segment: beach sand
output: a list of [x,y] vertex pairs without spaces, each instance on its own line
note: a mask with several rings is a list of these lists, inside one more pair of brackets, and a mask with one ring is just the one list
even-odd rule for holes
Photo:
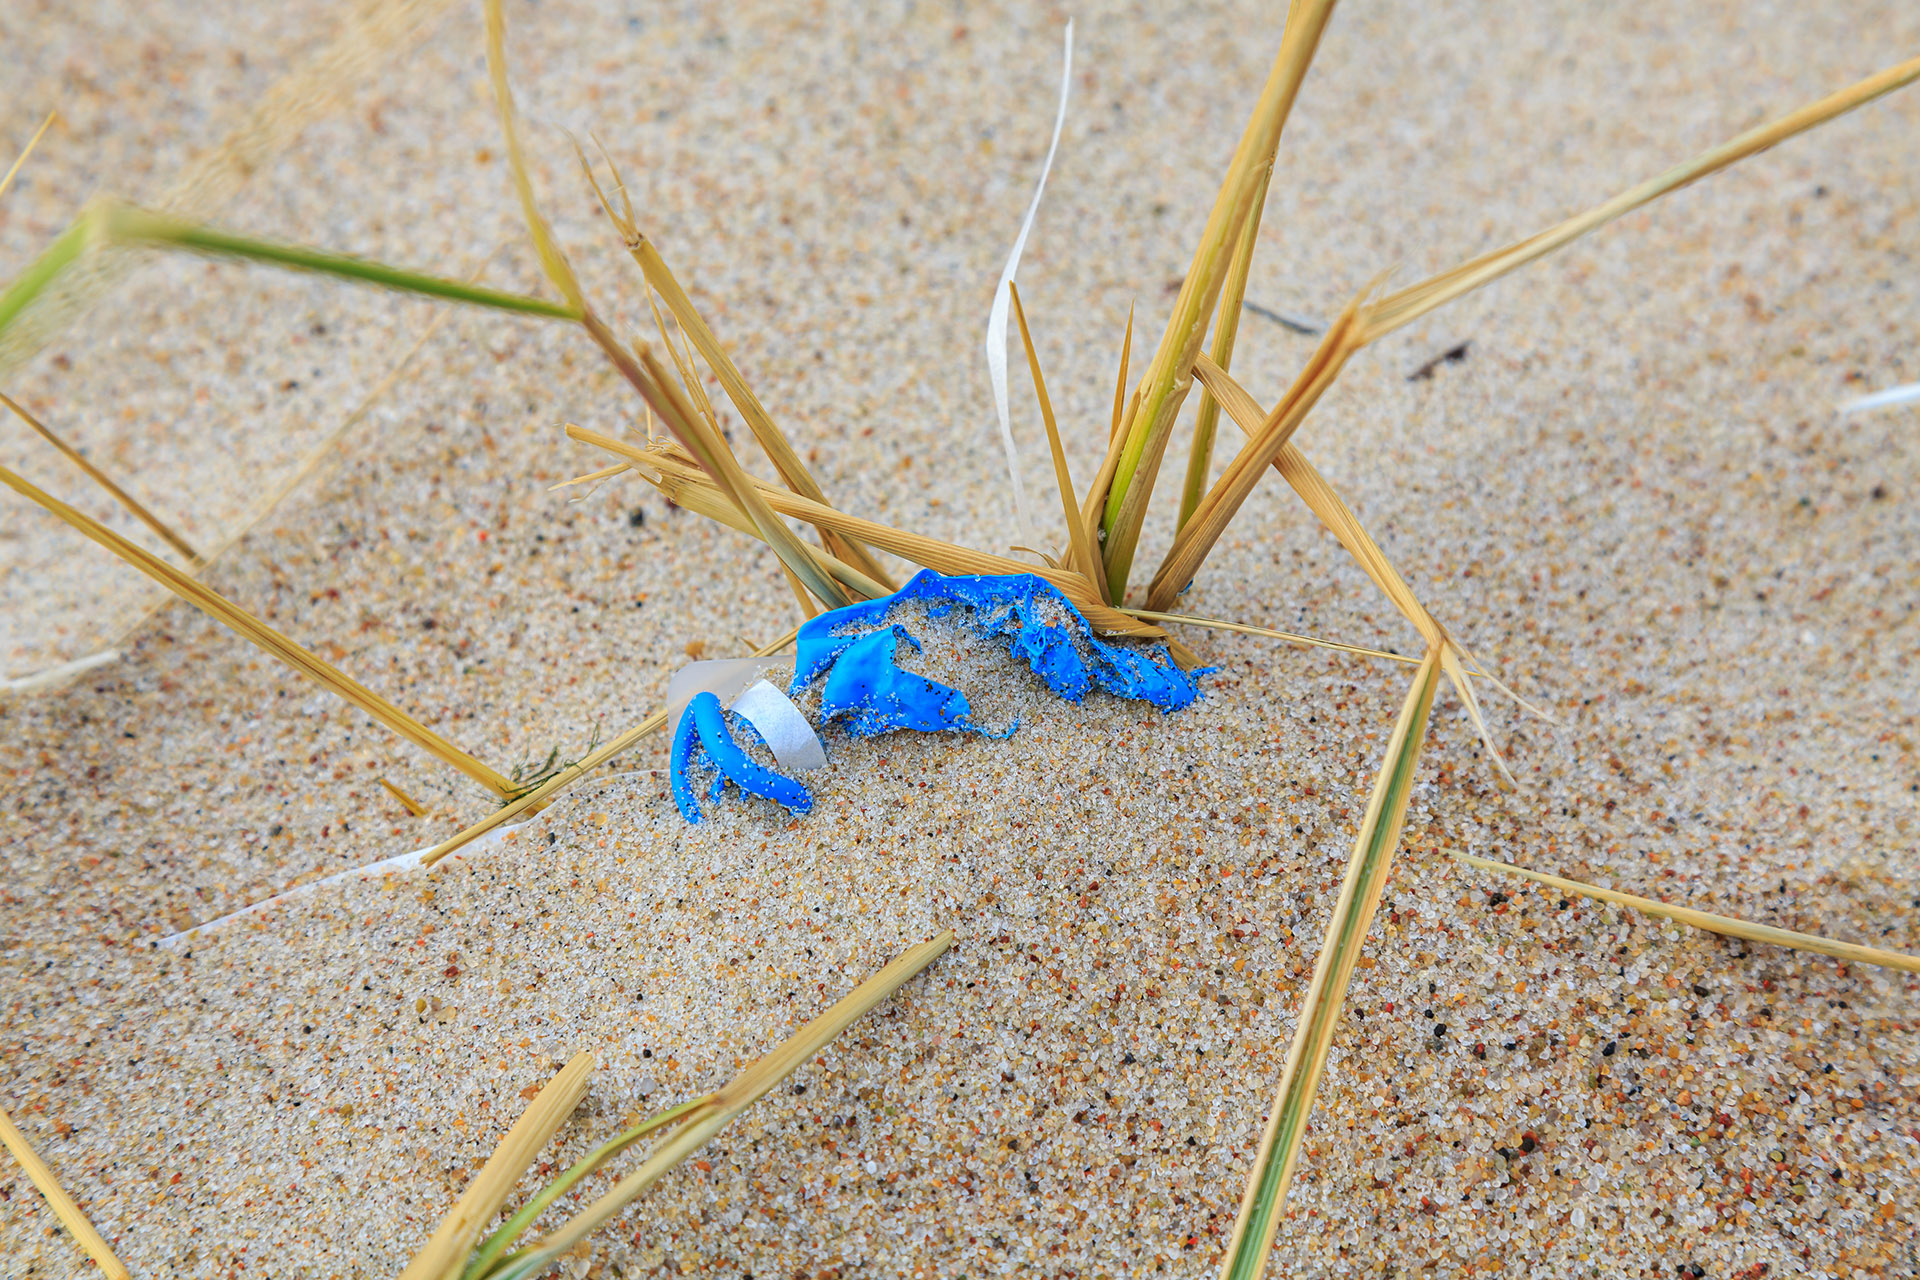
[[[123,656],[50,693],[0,701],[5,924],[0,930],[0,1099],[136,1275],[392,1275],[430,1232],[537,1086],[582,1047],[603,1063],[547,1174],[643,1112],[714,1088],[906,947],[952,927],[957,945],[598,1237],[573,1274],[1202,1276],[1215,1270],[1409,667],[1239,636],[1181,633],[1215,670],[1195,707],[1170,716],[1102,695],[1065,705],[1004,654],[942,647],[988,721],[1021,720],[1017,736],[833,736],[810,817],[731,797],[691,829],[671,806],[658,734],[500,843],[435,873],[337,885],[174,949],[158,939],[301,883],[437,842],[490,811],[491,798],[181,604],[163,608],[105,554],[10,495],[0,530],[0,676],[119,647]],[[1455,699],[1442,692],[1395,873],[1348,1000],[1273,1261],[1273,1274],[1907,1275],[1919,1270],[1920,1034],[1913,977],[1710,936],[1465,868],[1460,851],[1878,947],[1918,950],[1914,411],[1838,418],[1838,401],[1920,375],[1913,245],[1920,96],[1910,89],[1648,209],[1362,353],[1297,437],[1438,617],[1555,724],[1482,694],[1519,788],[1504,788]],[[1018,541],[979,348],[989,295],[1047,145],[1063,19],[1077,19],[1074,105],[1020,280],[1079,483],[1098,463],[1128,302],[1146,359],[1279,37],[1270,6],[1055,11],[906,6],[877,19],[749,5],[719,15],[511,7],[511,54],[547,211],[606,313],[644,333],[645,301],[559,130],[595,128],[622,161],[640,218],[829,493],[845,509],[991,550]],[[639,403],[574,333],[455,310],[324,469],[217,562],[207,581],[501,768],[579,753],[644,718],[688,659],[740,655],[796,621],[772,555],[619,477],[588,492],[547,486],[606,464],[556,424],[640,432]],[[1323,320],[1383,269],[1403,284],[1546,225],[1715,142],[1889,64],[1920,41],[1912,7],[1675,6],[1651,16],[1521,4],[1459,14],[1399,3],[1338,11],[1284,139],[1249,297]],[[437,314],[430,305],[256,269],[164,258],[140,266],[0,387],[61,429],[200,546],[218,546],[386,374]],[[23,140],[49,104],[66,115],[0,205],[0,275],[15,275],[97,190],[150,198],[339,31],[338,11],[296,4],[269,23],[221,1],[186,11],[23,15],[4,44],[7,137]],[[537,289],[490,114],[477,13],[456,9],[221,206],[224,224]],[[1418,639],[1282,486],[1260,487],[1180,607],[1410,653]],[[63,1277],[89,1269],[15,1165],[0,1167],[0,1275]],[[1268,404],[1313,342],[1249,314],[1233,369]],[[1,426],[0,459],[106,519],[113,512],[26,431]],[[1057,542],[1050,467],[1022,372],[1014,415],[1041,539]],[[1185,447],[1175,445],[1137,578],[1167,545]],[[381,778],[430,807],[408,816]]]

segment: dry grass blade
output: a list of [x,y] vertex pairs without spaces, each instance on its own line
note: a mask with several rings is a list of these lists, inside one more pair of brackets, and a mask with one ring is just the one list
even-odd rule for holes
[[1328,932],[1300,1012],[1271,1115],[1257,1153],[1221,1272],[1224,1280],[1257,1280],[1263,1273],[1349,982],[1370,926],[1401,832],[1440,670],[1439,650],[1428,650],[1396,721],[1329,925]]
[[620,463],[562,481],[549,486],[547,492],[554,492],[565,488],[602,481],[624,473],[632,469],[629,463]]
[[1362,299],[1355,298],[1330,326],[1315,352],[1287,392],[1257,429],[1249,428],[1249,438],[1178,534],[1149,588],[1148,608],[1166,609],[1186,587],[1268,467],[1277,458],[1304,419],[1338,375],[1351,353],[1358,348],[1358,314]]
[[569,1117],[586,1092],[597,1060],[589,1050],[577,1054],[539,1093],[512,1126],[451,1211],[403,1271],[399,1280],[449,1280],[460,1275],[482,1229],[491,1221],[520,1178]]
[[[533,789],[519,794],[510,802],[435,847],[422,857],[421,866],[430,867],[466,845],[524,814],[536,813],[552,803],[557,793],[608,761],[626,752],[647,735],[663,727],[666,719],[665,708],[651,713],[637,725],[603,744],[578,761],[565,767]],[[765,657],[778,652],[794,641],[798,632],[797,626],[769,644],[758,648],[752,656]]]
[[1248,624],[1192,615],[1128,608],[1121,610],[1127,615],[1157,622],[1169,622],[1282,640],[1306,646],[1386,660],[1406,665],[1418,665],[1421,659],[1406,655]]
[[[607,217],[612,221],[651,288],[666,302],[669,311],[718,378],[723,389],[788,488],[808,498],[827,504],[826,495],[750,386],[650,240],[639,229],[618,168],[602,146],[601,152],[613,174],[622,207],[617,211],[599,183],[584,153],[575,143],[579,159]],[[871,579],[888,584],[888,593],[895,589],[883,567],[865,548],[821,530],[829,550]]]
[[50,109],[42,121],[0,181],[0,195],[4,195],[25,163],[57,116],[57,111]]
[[557,244],[537,204],[526,165],[514,98],[510,87],[505,51],[505,24],[503,0],[485,0],[487,63],[500,129],[507,152],[508,164],[525,221],[547,278],[559,289],[573,313],[582,314],[587,308],[578,281]]
[[[1218,303],[1211,358],[1222,370],[1230,367],[1237,336],[1250,268],[1271,175],[1270,168],[1263,175],[1241,235]],[[1205,495],[1213,457],[1219,411],[1218,401],[1203,388],[1182,493],[1177,528],[1184,529]]]
[[476,1280],[490,1270],[493,1264],[546,1209],[580,1181],[643,1137],[713,1105],[718,1095],[709,1094],[682,1103],[650,1116],[619,1134],[576,1163],[535,1196],[483,1242],[461,1273],[464,1280]]
[[129,1273],[91,1223],[61,1186],[48,1165],[40,1157],[4,1109],[0,1107],[0,1138],[44,1197],[55,1216],[64,1228],[110,1280],[129,1280]]
[[1920,57],[1911,58],[1771,122],[1748,131],[1551,228],[1388,296],[1367,309],[1362,342],[1370,342],[1497,278],[1555,250],[1614,219],[1756,153],[1920,79]]
[[1127,392],[1130,357],[1133,337],[1134,315],[1134,305],[1130,302],[1117,376],[1110,429],[1110,446],[1120,436],[1128,397]]
[[[715,485],[697,482],[674,490],[667,496],[684,508],[756,538],[761,535],[752,518]],[[633,458],[627,469],[635,469],[657,487],[662,487],[658,475],[659,444],[647,449],[620,439],[571,424],[565,428],[569,438]],[[874,580],[825,551],[800,542],[801,551],[824,573],[828,574],[859,599],[875,599],[891,594],[894,589]],[[779,493],[763,485],[763,492]]]
[[1094,554],[1091,541],[1074,505],[1075,490],[1063,449],[1053,408],[1048,394],[1016,282],[1009,281],[1010,301],[1021,335],[1048,437],[1057,486],[1068,531],[1074,567],[1087,578],[1090,588],[1100,575],[1100,565]]
[[[1427,647],[1441,651],[1443,669],[1456,689],[1496,767],[1510,783],[1513,778],[1486,725],[1470,677],[1465,652],[1419,600],[1331,485],[1296,446],[1288,441],[1273,459],[1273,466],[1421,635]],[[1265,421],[1254,399],[1224,371],[1203,356],[1196,363],[1196,374],[1214,392],[1232,419],[1250,432]],[[1547,719],[1553,718],[1517,696],[1495,679],[1496,687],[1535,714]]]
[[694,1153],[730,1121],[800,1067],[867,1012],[894,993],[952,945],[954,934],[948,929],[927,942],[912,947],[770,1053],[762,1057],[719,1091],[709,1108],[690,1114],[680,1128],[637,1170],[622,1179],[600,1199],[524,1253],[511,1257],[492,1274],[500,1279],[533,1275],[606,1223],[663,1176]]
[[[755,494],[778,513],[829,528],[943,574],[1035,574],[1060,590],[1098,631],[1155,639],[1166,637],[1162,629],[1129,617],[1098,600],[1091,585],[1077,573],[1032,564],[964,547],[847,514],[756,481]],[[676,456],[671,446],[646,449],[609,437],[576,429],[570,433],[641,463],[641,470],[657,473],[649,479],[671,500],[692,510],[708,510],[717,491],[711,480],[688,457]]]
[[1123,602],[1132,561],[1166,443],[1191,382],[1193,360],[1199,351],[1257,189],[1271,168],[1281,133],[1333,8],[1333,0],[1303,0],[1290,8],[1276,61],[1231,162],[1165,332],[1142,380],[1142,403],[1128,430],[1122,458],[1103,499],[1105,504],[1102,524],[1110,600]]
[[640,362],[657,395],[652,406],[720,493],[750,518],[756,535],[768,543],[786,566],[830,609],[852,602],[851,598],[832,576],[818,567],[809,549],[775,513],[761,487],[748,477],[722,436],[700,421],[665,379],[656,359],[643,348],[639,353]]
[[361,710],[395,732],[504,798],[512,792],[510,781],[330,664],[179,569],[43,491],[10,470],[0,466],[0,483],[20,493],[254,644]]
[[424,816],[427,812],[426,808],[409,794],[385,778],[376,779],[382,787],[394,797],[411,816],[417,817]]
[[1608,889],[1464,853],[1454,853],[1461,861],[1484,871],[1518,876],[1565,892],[1626,907],[1656,917],[1665,918],[1720,935],[1827,955],[1840,960],[1920,973],[1920,956],[1852,943],[1748,921]]
[[566,316],[577,320],[615,366],[720,487],[752,519],[757,531],[791,572],[831,608],[850,602],[846,593],[807,556],[804,544],[770,511],[749,482],[722,436],[707,426],[666,377],[656,359],[643,346],[631,355],[601,319],[587,306],[576,279],[538,209],[526,169],[506,66],[502,0],[488,0],[486,8],[488,61],[497,110],[516,190],[546,273],[567,299]]
[[192,562],[198,562],[200,557],[196,550],[168,525],[113,481],[26,409],[1,392],[0,401],[31,428],[171,547]]

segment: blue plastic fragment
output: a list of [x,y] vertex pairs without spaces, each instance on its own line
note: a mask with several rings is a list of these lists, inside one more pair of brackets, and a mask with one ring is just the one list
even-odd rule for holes
[[[893,666],[893,644],[873,642],[876,635],[906,634],[885,621],[895,606],[908,601],[924,601],[930,616],[939,617],[962,605],[974,611],[969,624],[976,634],[1004,638],[1058,697],[1077,703],[1095,686],[1118,696],[1146,701],[1166,712],[1189,706],[1200,693],[1194,675],[1181,670],[1163,645],[1124,648],[1101,640],[1073,605],[1051,583],[1031,574],[943,576],[924,569],[893,596],[848,606],[816,616],[801,627],[797,644],[798,659],[790,694],[797,693],[831,666],[837,675],[840,662],[859,645],[861,674],[849,683],[849,699],[862,687],[880,691],[879,665]],[[904,718],[881,724],[889,717],[915,716],[932,721],[944,713],[932,700],[959,698],[959,716],[966,717],[964,696],[940,684],[898,673],[924,687],[918,693],[905,684],[887,686],[888,704],[864,707],[856,732],[874,733],[886,728],[923,727]]]
[[928,731],[976,729],[970,719],[970,706],[964,694],[954,688],[902,670],[895,661],[898,641],[903,640],[917,651],[921,644],[899,626],[891,625],[859,637],[841,649],[829,672],[822,695],[821,716],[823,722],[847,717],[846,727],[857,736],[869,736],[897,729]]
[[[676,727],[670,758],[670,784],[676,805],[689,823],[699,823],[701,814],[691,772],[695,767],[712,768],[715,774],[708,790],[708,801],[717,802],[727,781],[732,781],[746,791],[775,801],[798,813],[810,812],[813,803],[809,790],[800,782],[755,763],[736,742],[729,726],[729,716],[714,693],[704,691],[693,696]],[[750,723],[734,717],[740,728],[758,738]]]
[[[978,636],[1004,640],[1060,698],[1077,703],[1096,687],[1121,697],[1146,701],[1166,712],[1188,707],[1198,696],[1197,674],[1182,671],[1163,645],[1121,647],[1101,640],[1075,607],[1053,585],[1034,575],[952,576],[922,571],[895,595],[820,614],[801,626],[791,697],[825,674],[821,698],[821,720],[841,722],[854,735],[868,736],[900,729],[927,731],[956,730],[1006,737],[1018,725],[996,734],[973,723],[969,701],[961,691],[900,668],[897,658],[901,640],[918,650],[920,642],[888,617],[902,603],[920,602],[930,617],[941,618],[962,607],[971,612],[965,624]],[[717,802],[729,781],[802,814],[811,810],[812,797],[803,783],[755,763],[734,739],[736,729],[759,738],[750,723],[727,712],[712,691],[693,696],[675,729],[670,766],[671,789],[677,806],[690,823],[701,820],[699,797],[691,777],[696,769],[713,771],[706,799]]]

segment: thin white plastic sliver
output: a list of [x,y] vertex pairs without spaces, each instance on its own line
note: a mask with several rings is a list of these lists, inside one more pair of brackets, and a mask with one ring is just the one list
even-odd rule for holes
[[[191,942],[227,926],[298,900],[324,887],[348,881],[411,873],[419,869],[423,860],[436,846],[430,846],[300,884],[281,893],[160,939],[158,945],[172,947]],[[495,830],[471,842],[453,856],[435,865],[446,867],[498,845],[523,824],[515,823]]]
[[1920,402],[1920,382],[1890,388],[1851,400],[1838,406],[1841,413],[1851,413],[1901,405],[1913,402]]
[[1018,533],[1021,541],[1032,541],[1032,524],[1020,475],[1018,452],[1011,430],[1007,367],[1007,335],[1010,301],[1010,288],[1038,209],[1062,132],[1068,106],[1072,71],[1073,23],[1071,19],[1065,26],[1062,73],[1059,100],[1052,136],[1038,183],[992,299],[985,345],[998,423],[1005,451],[1016,511]]

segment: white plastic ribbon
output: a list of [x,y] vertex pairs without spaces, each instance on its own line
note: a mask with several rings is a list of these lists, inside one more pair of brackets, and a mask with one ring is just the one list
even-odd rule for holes
[[1036,188],[995,291],[988,320],[985,348],[999,427],[1005,451],[1016,511],[1019,540],[1032,542],[1032,525],[1020,475],[1018,452],[1011,429],[1007,371],[1007,333],[1010,302],[1010,286],[1015,277],[1023,250],[1038,210],[1062,132],[1067,111],[1072,72],[1073,23],[1070,19],[1065,27],[1062,72],[1059,101],[1051,140]]
[[780,767],[792,775],[827,764],[823,743],[797,707],[776,685],[762,677],[771,671],[791,675],[792,659],[746,658],[695,662],[683,667],[670,678],[667,698],[669,735],[675,732],[687,707],[697,693],[712,692],[724,706],[747,720],[766,742]]
[[1913,383],[1886,389],[1851,400],[1839,406],[1840,413],[1854,413],[1920,401],[1920,383]]
[[758,732],[783,770],[790,774],[802,773],[825,765],[827,760],[821,740],[795,704],[773,684],[763,679],[752,685],[732,703],[730,710],[744,719]]

